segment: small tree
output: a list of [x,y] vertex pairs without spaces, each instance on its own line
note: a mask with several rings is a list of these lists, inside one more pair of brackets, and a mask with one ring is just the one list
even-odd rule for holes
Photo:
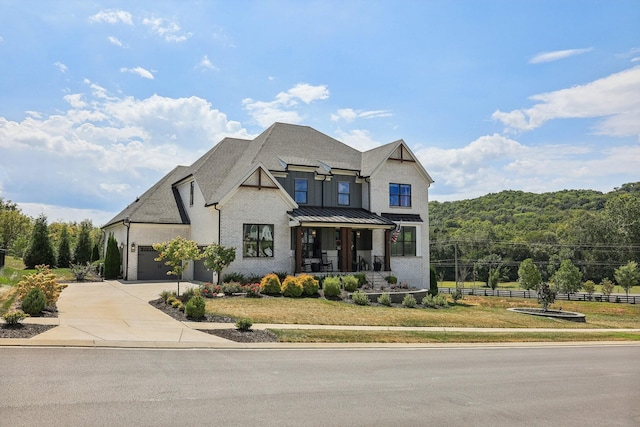
[[596,286],[594,282],[591,280],[586,280],[582,285],[582,289],[588,294],[589,298],[590,300],[592,296],[592,295],[595,291]]
[[57,268],[67,268],[70,266],[71,258],[68,230],[66,225],[64,225],[61,232],[60,241],[58,248],[57,263]]
[[438,284],[436,276],[436,272],[434,268],[430,266],[430,285],[429,294],[433,296],[439,295],[438,294]]
[[608,278],[603,278],[600,284],[602,292],[603,294],[608,296],[609,295],[613,292],[614,286],[613,282]]
[[640,272],[638,269],[637,263],[635,261],[631,261],[625,265],[621,266],[614,271],[614,277],[617,282],[625,291],[628,298],[630,288],[638,284],[640,280]]
[[91,261],[92,263],[101,259],[99,246],[97,243],[93,245],[92,253],[91,257]]
[[90,221],[86,220],[81,223],[81,227],[77,242],[74,251],[74,255],[73,260],[74,264],[85,264],[91,261],[91,254],[92,250],[91,245],[90,231],[92,227]]
[[581,286],[582,274],[576,266],[574,266],[571,260],[566,259],[561,263],[560,267],[553,276],[553,281],[558,292],[570,294],[578,291]]
[[169,275],[176,275],[178,284],[177,291],[177,295],[180,295],[179,285],[182,274],[188,265],[190,260],[199,260],[202,256],[196,242],[178,236],[171,241],[155,244],[153,244],[153,249],[159,252],[159,256],[154,260],[159,261],[165,261],[165,265],[171,266],[171,270],[166,273]]
[[29,269],[34,269],[38,265],[55,265],[55,258],[48,232],[47,217],[42,213],[36,220],[33,229],[28,248],[25,252],[23,260],[26,268]]
[[111,232],[108,239],[104,263],[104,278],[107,280],[111,280],[115,279],[119,276],[120,272],[121,264],[121,255],[115,238]]
[[542,281],[537,288],[537,292],[538,302],[542,305],[543,311],[547,312],[549,304],[550,306],[555,300],[556,292],[550,287],[548,283]]
[[529,290],[532,289],[536,289],[542,280],[541,278],[541,274],[536,265],[534,264],[533,259],[529,258],[521,262],[518,271],[518,281],[521,288]]
[[223,246],[214,243],[206,247],[202,255],[204,264],[208,269],[216,272],[217,278],[217,282],[219,285],[221,271],[235,260],[236,255],[236,251],[235,247],[231,247],[227,248]]

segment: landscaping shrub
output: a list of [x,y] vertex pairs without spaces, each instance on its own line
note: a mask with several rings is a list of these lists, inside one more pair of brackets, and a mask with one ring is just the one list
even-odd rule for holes
[[167,301],[172,294],[172,292],[168,290],[163,290],[160,294],[161,299],[166,303],[167,303]]
[[221,285],[221,289],[224,294],[226,295],[230,295],[238,293],[242,293],[244,291],[242,286],[241,283],[237,282],[226,282]]
[[278,278],[280,281],[281,284],[284,280],[289,274],[286,272],[281,271],[279,272],[275,272],[271,273],[274,274],[279,277]]
[[380,297],[378,297],[377,302],[382,305],[389,306],[391,306],[392,302],[391,298],[389,293],[385,292],[380,295]]
[[104,264],[104,278],[108,280],[116,279],[120,275],[121,261],[121,255],[119,251],[117,242],[112,233],[110,233],[108,240]]
[[342,281],[344,288],[347,292],[351,292],[355,291],[358,287],[358,280],[355,276],[351,275],[344,275],[346,276],[342,276]]
[[434,308],[436,307],[435,303],[434,298],[431,294],[427,294],[422,300],[422,303],[425,308]]
[[29,315],[25,313],[18,311],[10,311],[2,315],[2,317],[5,321],[8,326],[15,326],[22,322],[23,319],[30,316]]
[[366,306],[370,305],[370,301],[366,293],[362,292],[364,291],[355,291],[352,295],[352,299],[355,304],[360,305]]
[[235,326],[238,330],[243,331],[249,331],[251,328],[253,324],[251,320],[247,318],[239,318],[235,324]]
[[340,286],[340,279],[337,277],[327,277],[324,279],[323,286],[324,296],[332,298],[339,296],[341,291]]
[[262,278],[262,276],[257,274],[250,274],[246,276],[245,282],[241,282],[241,283],[246,284],[259,284]]
[[365,283],[367,283],[366,275],[363,273],[356,273],[358,274],[354,274],[354,276],[358,281],[358,287],[362,287]]
[[76,282],[81,282],[85,280],[94,270],[92,265],[88,262],[85,264],[77,264],[71,263],[70,271],[75,278]]
[[385,277],[385,280],[391,285],[397,284],[397,277],[393,276],[394,275],[390,275]]
[[205,313],[205,301],[203,297],[199,295],[196,295],[189,299],[185,306],[185,314],[189,317],[195,319],[200,319],[204,317]]
[[222,282],[225,283],[232,282],[236,282],[241,284],[245,284],[250,282],[246,282],[247,279],[244,274],[236,272],[232,272],[234,273],[229,273],[224,275],[222,278]]
[[248,298],[255,298],[260,297],[260,287],[259,283],[251,283],[253,284],[249,284],[242,286],[243,290]]
[[459,289],[457,289],[451,292],[451,296],[453,300],[454,303],[457,304],[457,301],[461,299],[462,299],[463,295],[461,290]]
[[429,293],[433,296],[437,295],[438,293],[438,287],[436,273],[435,269],[432,267],[430,267],[430,286]]
[[179,298],[183,303],[186,303],[187,302],[196,295],[195,288],[189,288],[185,290]]
[[433,300],[436,307],[445,307],[448,305],[447,300],[445,296],[441,294],[440,294],[433,297]]
[[303,291],[303,287],[299,280],[293,276],[287,276],[282,283],[281,288],[282,294],[287,297],[300,297]]
[[37,272],[24,276],[20,282],[16,286],[18,299],[23,299],[32,288],[38,288],[43,291],[47,301],[46,305],[53,305],[57,300],[62,290],[68,286],[57,283],[55,275],[50,270],[48,266],[44,265],[40,265],[36,266]]
[[281,282],[277,274],[273,273],[264,276],[260,283],[260,292],[264,294],[271,295],[276,295],[280,294],[281,290]]
[[312,296],[318,293],[319,286],[319,282],[312,275],[303,274],[299,276],[298,275],[298,279],[303,288],[303,295],[308,296]]
[[208,298],[212,298],[217,295],[217,294],[222,292],[222,289],[220,285],[215,285],[211,283],[206,283],[206,284],[200,286],[200,294],[204,297]]
[[406,294],[404,298],[403,297],[402,305],[407,308],[413,308],[416,306],[417,302],[415,298],[412,294]]
[[37,315],[41,313],[44,309],[46,305],[46,298],[43,292],[38,288],[32,288],[27,295],[23,298],[21,307],[24,312],[30,315]]

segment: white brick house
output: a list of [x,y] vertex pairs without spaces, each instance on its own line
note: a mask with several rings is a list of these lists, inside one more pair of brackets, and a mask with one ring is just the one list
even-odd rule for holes
[[[224,272],[262,275],[273,271],[295,273],[306,271],[313,272],[390,271],[401,281],[417,287],[429,287],[428,190],[432,180],[403,140],[399,140],[362,153],[309,127],[277,123],[252,140],[225,138],[189,167],[178,166],[103,227],[106,234],[113,233],[122,250],[124,278],[128,280],[166,280],[167,266],[153,260],[157,255],[150,245],[180,236],[193,240],[203,247],[213,243],[236,248],[236,259]],[[183,279],[210,281],[214,276],[196,261],[185,273]]]

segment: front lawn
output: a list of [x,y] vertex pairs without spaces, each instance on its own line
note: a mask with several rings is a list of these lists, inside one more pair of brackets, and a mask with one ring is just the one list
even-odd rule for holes
[[587,314],[587,323],[581,323],[556,320],[510,312],[505,308],[514,307],[538,306],[534,300],[511,298],[468,296],[457,305],[441,309],[408,308],[375,306],[360,306],[338,301],[331,301],[319,298],[240,298],[242,297],[207,299],[206,310],[212,314],[237,318],[246,317],[257,323],[374,326],[405,326],[410,327],[427,326],[450,327],[509,328],[640,328],[640,305],[588,302],[570,302],[564,301],[551,307]]

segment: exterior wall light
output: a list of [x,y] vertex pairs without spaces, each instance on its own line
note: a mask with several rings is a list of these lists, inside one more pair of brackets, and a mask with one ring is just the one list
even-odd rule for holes
[[136,245],[135,243],[131,243],[130,247],[130,251],[133,252],[137,251],[136,250]]

